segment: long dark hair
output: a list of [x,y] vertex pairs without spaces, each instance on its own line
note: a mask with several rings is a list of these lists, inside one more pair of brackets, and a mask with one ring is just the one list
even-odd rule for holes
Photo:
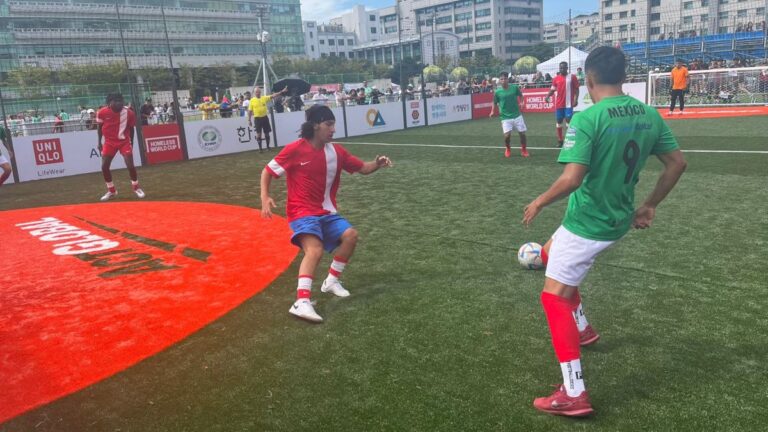
[[299,135],[300,137],[308,140],[313,138],[315,132],[314,128],[316,124],[317,123],[311,122],[304,122],[301,126],[300,134]]

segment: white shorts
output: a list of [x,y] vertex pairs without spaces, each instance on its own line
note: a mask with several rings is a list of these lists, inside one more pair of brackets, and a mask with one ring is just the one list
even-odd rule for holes
[[0,165],[6,164],[10,164],[10,162],[4,154],[0,154]]
[[615,241],[603,241],[589,240],[572,233],[561,225],[553,235],[546,270],[546,277],[570,286],[578,287],[586,276],[597,256],[603,251],[615,243]]
[[522,114],[514,119],[502,120],[502,125],[503,133],[506,134],[511,132],[515,130],[515,129],[519,132],[526,132],[527,128],[524,121]]

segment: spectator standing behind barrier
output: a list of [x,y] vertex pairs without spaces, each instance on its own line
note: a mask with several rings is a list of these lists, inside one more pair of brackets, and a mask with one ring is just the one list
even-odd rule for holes
[[674,111],[677,99],[680,99],[680,106],[679,113],[683,115],[684,109],[684,93],[689,84],[689,74],[688,70],[684,65],[682,59],[678,59],[675,66],[671,72],[672,83],[671,96],[671,103],[669,113],[669,115],[672,115]]
[[[267,103],[272,100],[272,96],[261,96],[261,87],[255,87],[254,92],[254,97],[251,98],[249,104],[249,116],[248,118],[249,126],[254,126],[256,131],[258,147],[261,152],[262,148],[262,133],[263,131],[267,150],[269,149],[270,143],[270,134],[272,130],[269,120],[267,108]],[[276,94],[283,94],[287,92],[288,88],[286,87]]]
[[762,93],[763,98],[763,102],[768,102],[768,68],[764,68],[761,72],[758,78],[758,89],[760,93]]
[[12,173],[12,166],[10,161],[14,156],[8,139],[10,135],[3,125],[0,125],[0,168],[4,171],[0,175],[0,187],[9,178]]
[[367,81],[363,81],[363,87],[365,100],[364,104],[370,104],[371,102],[371,94],[373,90],[373,88],[368,85],[368,81],[366,80]]
[[576,75],[579,81],[580,86],[581,85],[584,85],[585,81],[585,75],[581,67],[578,67],[577,70]]
[[60,133],[64,131],[64,124],[61,117],[61,114],[56,114],[54,120],[53,134],[54,133]]
[[149,121],[150,117],[154,114],[155,109],[151,102],[151,98],[147,98],[144,104],[140,107],[141,123],[143,125],[149,125]]

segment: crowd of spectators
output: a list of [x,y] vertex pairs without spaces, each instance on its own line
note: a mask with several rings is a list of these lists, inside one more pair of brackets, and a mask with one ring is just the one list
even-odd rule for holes
[[[658,37],[658,41],[688,38],[702,36],[695,28],[691,30],[681,30],[677,32],[660,33]],[[734,33],[740,33],[761,32],[766,30],[766,22],[764,19],[763,21],[755,23],[751,21],[744,23],[737,23]]]

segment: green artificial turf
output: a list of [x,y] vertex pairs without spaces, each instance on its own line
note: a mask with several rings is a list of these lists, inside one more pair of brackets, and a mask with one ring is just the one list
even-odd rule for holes
[[[596,415],[583,421],[541,415],[530,406],[534,397],[546,395],[561,378],[539,301],[544,272],[521,270],[514,257],[518,247],[529,240],[544,243],[562,219],[565,201],[548,207],[529,229],[520,225],[523,207],[548,187],[561,171],[554,150],[531,150],[532,158],[503,158],[498,119],[474,121],[347,139],[347,149],[366,159],[386,153],[396,166],[369,176],[344,175],[338,201],[340,210],[360,231],[361,242],[342,279],[353,295],[341,300],[313,291],[325,323],[313,325],[296,320],[286,312],[293,301],[299,259],[265,291],[173,347],[95,385],[0,424],[1,431],[716,431],[766,430],[768,390],[768,299],[765,294],[768,264],[768,154],[686,153],[690,168],[659,210],[651,230],[633,232],[600,257],[581,288],[587,317],[602,337],[596,345],[583,350],[582,364]],[[275,152],[252,152],[139,169],[148,200],[207,201],[259,208],[258,173]],[[765,116],[735,119],[670,121],[683,150],[768,150]],[[0,187],[0,210],[95,201],[104,192],[100,173]],[[527,115],[530,147],[552,147],[555,141],[553,115]],[[649,193],[661,168],[659,162],[649,161],[637,190],[638,201]],[[282,215],[285,201],[284,181],[277,181],[273,191]],[[458,148],[355,144],[372,143],[475,146]],[[127,191],[127,172],[116,171],[115,180]]]

